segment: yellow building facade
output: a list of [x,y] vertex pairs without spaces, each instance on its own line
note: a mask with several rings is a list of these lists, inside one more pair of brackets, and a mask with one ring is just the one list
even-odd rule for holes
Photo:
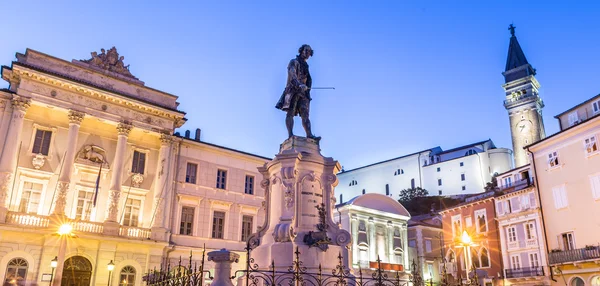
[[[199,262],[204,245],[207,250],[225,248],[243,253],[244,241],[263,222],[262,204],[264,200],[257,168],[271,159],[200,141],[199,129],[195,137],[171,135],[185,123],[185,113],[178,109],[177,96],[153,89],[132,75],[115,48],[92,53],[91,59],[66,61],[29,49],[8,66],[2,66],[2,78],[9,83],[9,88],[0,91],[0,278],[10,285],[68,285],[97,285],[101,284],[142,285],[142,274],[169,262],[173,264],[182,256],[185,265],[192,253],[194,262]],[[62,235],[56,233],[63,224],[71,225],[72,231]]]

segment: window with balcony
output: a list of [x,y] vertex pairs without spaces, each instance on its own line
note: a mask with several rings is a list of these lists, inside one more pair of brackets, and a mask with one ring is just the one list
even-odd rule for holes
[[194,215],[195,210],[194,207],[184,207],[186,206],[182,207],[181,217],[180,228],[180,234],[183,235],[192,235],[193,231]]
[[49,147],[51,139],[52,133],[52,131],[46,130],[42,130],[38,129],[35,136],[34,143],[32,150],[33,155],[34,154],[39,154],[46,155],[46,157],[49,153]]
[[548,163],[550,168],[553,168],[559,166],[559,157],[557,151],[555,151],[548,154]]
[[224,232],[225,212],[216,211],[213,213],[212,232],[212,238],[223,239],[224,237]]
[[187,183],[196,184],[197,173],[198,165],[193,163],[187,163],[186,172],[185,182]]
[[527,222],[525,225],[526,234],[526,238],[529,239],[535,239],[536,237],[536,230],[534,222]]
[[562,250],[573,250],[575,249],[574,236],[573,232],[566,232],[568,233],[563,233],[559,236],[559,240],[561,244]]
[[253,218],[252,216],[244,215],[242,218],[242,230],[241,241],[242,241],[246,242],[252,233]]
[[598,174],[596,175],[590,176],[590,182],[592,193],[594,199],[600,199],[600,174]]
[[519,255],[515,255],[511,256],[511,265],[513,270],[517,270],[521,268],[520,258]]
[[245,186],[244,193],[247,194],[253,195],[254,193],[254,176],[246,175],[245,180]]
[[226,189],[226,182],[227,172],[226,170],[218,169],[217,171],[216,188],[221,189]]
[[596,136],[591,136],[591,137],[584,139],[585,150],[587,155],[591,155],[597,153],[598,151],[598,147],[597,143]]
[[90,219],[93,202],[93,200],[94,192],[92,191],[83,190],[79,190],[78,193],[76,209],[76,217],[74,218],[79,219],[85,221],[89,221]]
[[26,276],[28,268],[28,263],[25,259],[21,258],[14,258],[8,262],[4,281],[3,285],[26,285]]
[[540,266],[539,262],[539,258],[537,253],[529,253],[530,266],[534,268],[536,268]]
[[39,209],[41,196],[43,188],[42,184],[27,181],[23,182],[20,200],[19,203],[19,212],[30,213],[37,213]]
[[481,267],[491,267],[490,263],[488,250],[486,248],[482,248],[481,251],[480,259],[481,261]]
[[510,177],[507,177],[503,178],[503,185],[505,188],[513,186],[512,185],[512,177],[508,176]]
[[139,218],[141,205],[141,200],[137,199],[133,199],[129,198],[131,199],[127,199],[124,210],[123,225],[128,226],[137,227],[139,222]]
[[568,207],[568,203],[567,194],[565,189],[565,185],[560,185],[562,186],[557,186],[552,188],[554,201],[556,209],[560,209]]
[[134,151],[132,163],[132,167],[131,172],[134,173],[140,174],[144,174],[145,168],[146,154],[135,150]]

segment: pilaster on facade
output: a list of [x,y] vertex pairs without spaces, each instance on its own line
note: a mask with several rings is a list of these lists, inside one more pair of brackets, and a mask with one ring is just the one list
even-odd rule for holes
[[125,154],[127,146],[127,138],[133,127],[129,122],[120,122],[116,128],[118,135],[116,150],[115,155],[113,160],[111,181],[109,193],[108,208],[107,217],[106,221],[111,222],[118,222],[118,209],[121,193],[122,180],[124,164]]

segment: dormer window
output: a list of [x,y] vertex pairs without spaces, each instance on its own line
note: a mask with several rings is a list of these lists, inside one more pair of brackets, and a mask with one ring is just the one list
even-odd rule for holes
[[579,119],[578,116],[577,111],[574,112],[568,115],[569,126],[572,126],[579,123]]
[[473,150],[475,149],[472,149],[468,150],[465,154],[465,156],[469,156],[472,155],[477,154],[477,151]]
[[592,105],[593,109],[593,113],[596,114],[600,112],[600,100],[593,102]]

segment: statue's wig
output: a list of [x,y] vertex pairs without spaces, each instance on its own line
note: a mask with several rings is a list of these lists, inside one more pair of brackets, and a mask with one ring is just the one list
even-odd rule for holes
[[312,57],[314,53],[314,51],[311,46],[307,44],[304,44],[299,48],[298,52],[300,55],[305,48],[309,48],[311,52],[310,51],[310,56]]

